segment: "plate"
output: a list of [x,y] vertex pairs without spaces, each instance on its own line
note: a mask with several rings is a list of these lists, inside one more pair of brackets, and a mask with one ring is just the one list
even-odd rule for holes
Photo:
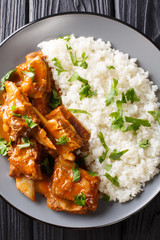
[[[98,15],[80,13],[76,14],[71,13],[52,16],[29,24],[14,33],[1,44],[0,53],[0,78],[8,71],[24,61],[27,53],[38,50],[37,44],[44,40],[47,40],[74,33],[75,37],[83,36],[87,37],[92,36],[96,39],[101,38],[105,41],[110,41],[113,47],[127,53],[132,57],[138,58],[138,62],[141,67],[150,72],[150,79],[160,87],[160,69],[159,65],[160,59],[160,51],[151,41],[134,29],[127,25],[117,20],[110,18]],[[99,227],[109,225],[115,223],[124,219],[136,212],[146,205],[160,190],[160,175],[155,176],[153,180],[148,183],[141,194],[131,201],[123,204],[116,202],[106,203],[101,200],[99,202],[97,211],[86,215],[73,215],[66,213],[53,211],[47,207],[45,199],[39,195],[36,196],[36,202],[33,202],[23,195],[16,189],[15,180],[9,177],[8,178],[9,168],[9,164],[6,158],[0,157],[0,192],[1,196],[17,209],[30,216],[41,221],[62,227],[79,228],[84,228]]]

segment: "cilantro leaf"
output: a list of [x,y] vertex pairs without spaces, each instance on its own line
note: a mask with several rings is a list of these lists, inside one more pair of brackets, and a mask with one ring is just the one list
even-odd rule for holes
[[120,186],[119,182],[118,181],[118,177],[117,176],[113,177],[108,173],[106,172],[104,176],[113,184],[118,187]]
[[122,102],[120,103],[127,103],[124,92],[122,92],[122,97],[120,101]]
[[89,114],[91,117],[91,114],[84,110],[78,109],[67,109],[71,112],[74,113],[78,113]]
[[147,139],[142,140],[139,144],[139,147],[145,149],[149,147],[149,140]]
[[52,89],[52,92],[53,94],[50,99],[50,104],[49,105],[54,109],[58,107],[61,103],[61,98],[57,93],[55,89]]
[[106,194],[104,194],[102,198],[102,200],[106,201],[107,202],[111,201],[110,200],[110,196],[109,196]]
[[34,69],[30,67],[28,68],[32,70],[28,72],[29,71],[22,71],[23,74],[31,78],[33,82],[34,80],[34,78],[35,74],[33,70]]
[[85,79],[79,76],[80,75],[76,72],[75,71],[68,81],[71,82],[75,81],[76,80],[77,80],[85,84],[88,84],[88,80]]
[[105,169],[106,171],[110,171],[112,167],[112,164],[106,164]]
[[158,123],[160,126],[160,110],[156,110],[158,111],[148,111],[149,115],[150,113]]
[[109,158],[110,158],[114,160],[121,160],[120,157],[125,154],[125,153],[129,151],[128,149],[118,152],[117,151],[115,148],[111,154],[110,154]]
[[8,151],[9,151],[10,147],[7,146],[11,145],[9,141],[8,145],[7,142],[3,139],[5,138],[0,138],[0,154],[3,156],[7,155]]
[[66,43],[67,50],[71,50],[73,48],[68,44]]
[[37,123],[33,122],[31,118],[30,119],[27,115],[23,115],[23,117],[28,126],[32,129],[33,128],[38,125]]
[[23,144],[16,145],[20,148],[18,149],[20,149],[29,147],[34,145],[34,143],[30,141],[28,137],[22,137],[21,140],[23,143]]
[[70,50],[70,57],[72,62],[74,66],[78,66],[78,60],[77,62],[76,52],[73,54]]
[[112,112],[109,116],[113,118],[111,125],[111,128],[115,130],[120,129],[124,127],[123,112],[122,107],[122,103],[119,99],[117,102],[116,100],[116,103],[118,111],[116,112]]
[[72,182],[76,182],[76,181],[80,180],[80,172],[77,164],[74,163],[72,168],[73,178]]
[[48,158],[45,158],[45,159],[42,163],[41,165],[44,166],[47,174],[48,175],[52,174],[53,167],[52,167]]
[[104,161],[109,150],[109,149],[105,142],[104,137],[102,133],[103,132],[99,132],[98,136],[101,142],[103,147],[104,147],[105,151],[103,151],[102,156],[99,157],[99,162],[102,163]]
[[107,69],[111,70],[109,69],[114,69],[116,68],[112,65],[108,66],[107,65]]
[[137,96],[135,92],[134,88],[129,88],[131,89],[128,89],[126,93],[126,97],[129,102],[130,99],[131,103],[140,101],[140,100]]
[[67,42],[70,42],[68,41],[72,38],[71,37],[70,35],[65,35],[67,36],[60,37],[57,39],[62,39]]
[[118,83],[118,80],[114,78],[113,77],[113,81],[111,83],[111,89],[109,93],[106,97],[105,103],[107,107],[108,106],[113,102],[114,102],[115,95],[116,97],[118,94],[118,89],[116,87]]
[[81,194],[77,196],[75,194],[74,198],[74,202],[77,204],[75,205],[81,206],[85,206],[85,195],[82,191]]
[[75,51],[74,55],[71,51],[70,53],[70,57],[72,62],[74,66],[79,66],[85,69],[89,66],[88,65],[86,62],[86,58],[87,60],[88,56],[86,56],[86,52],[83,52],[82,55],[82,60],[77,60],[76,53]]
[[56,69],[58,73],[58,77],[59,76],[61,72],[67,72],[67,70],[65,70],[62,66],[60,62],[57,58],[53,58],[52,61],[55,61],[55,64],[54,64],[57,68]]
[[98,176],[97,172],[92,172],[88,171],[88,174],[92,176]]
[[13,72],[16,72],[16,69],[9,71],[3,78],[2,76],[1,82],[1,86],[0,90],[4,90],[5,88],[5,82],[7,79],[8,81]]
[[139,119],[125,116],[125,120],[126,122],[136,124],[140,126],[140,125],[148,127],[151,127],[151,125],[148,120],[144,119]]
[[56,144],[59,145],[67,145],[67,143],[69,140],[69,138],[65,135],[64,135],[58,139],[56,139]]
[[13,105],[11,109],[12,109],[12,110],[11,114],[17,117],[21,117],[21,114],[17,114],[12,111],[16,110],[16,105]]

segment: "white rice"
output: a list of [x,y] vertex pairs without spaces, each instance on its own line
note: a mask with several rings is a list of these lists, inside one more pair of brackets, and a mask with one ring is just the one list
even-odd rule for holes
[[[128,55],[112,48],[110,42],[105,43],[102,39],[95,40],[91,37],[87,38],[83,37],[75,38],[73,34],[68,44],[72,47],[72,52],[76,51],[78,60],[80,61],[82,52],[86,51],[88,67],[87,69],[77,66],[73,66],[69,52],[66,47],[66,42],[62,39],[57,39],[43,42],[38,45],[41,49],[44,55],[47,56],[47,61],[52,69],[53,77],[57,86],[61,89],[63,104],[68,108],[87,110],[92,116],[85,114],[74,114],[91,133],[91,137],[89,141],[90,146],[89,148],[90,154],[86,159],[86,163],[90,171],[97,172],[101,180],[99,191],[109,195],[111,200],[115,201],[124,202],[130,200],[145,187],[145,182],[150,180],[153,176],[159,172],[158,166],[160,163],[160,127],[154,119],[148,112],[157,110],[159,106],[155,92],[158,87],[149,81],[147,72],[137,66],[135,58],[129,59]],[[111,122],[110,113],[117,111],[116,100],[121,99],[121,93],[126,91],[130,88],[134,88],[136,94],[141,100],[132,104],[129,101],[123,104],[123,115],[143,119],[148,119],[152,127],[145,127],[141,126],[136,135],[131,131],[123,132],[111,129]],[[76,80],[70,83],[68,80],[74,72],[78,72],[81,77],[87,79],[91,87],[92,91],[97,90],[97,95],[90,98],[85,98],[80,102],[79,91],[82,83]],[[106,95],[110,92],[111,82],[113,78],[119,79],[117,87],[119,92],[113,103],[108,106],[105,105]],[[99,159],[104,149],[98,137],[100,130],[103,134],[107,145],[110,149],[104,162],[100,164]],[[116,187],[103,175],[107,172],[104,168],[107,163],[112,164],[112,168],[108,173],[113,177],[117,176],[120,186]],[[121,151],[129,148],[129,151],[122,156],[120,161],[114,161],[109,158],[110,153],[115,149]],[[58,76],[56,68],[52,59],[56,57],[67,72],[63,72]],[[140,148],[139,143],[144,139],[149,139],[150,145],[147,149]],[[106,69],[109,65],[113,65],[116,69]]]

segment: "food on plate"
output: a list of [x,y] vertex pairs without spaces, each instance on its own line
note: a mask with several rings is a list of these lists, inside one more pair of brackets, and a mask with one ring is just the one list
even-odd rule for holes
[[114,201],[125,202],[132,199],[142,190],[146,182],[159,172],[160,156],[160,117],[159,104],[155,92],[157,88],[148,78],[148,72],[146,72],[136,64],[136,60],[121,52],[112,48],[110,43],[105,43],[100,39],[96,40],[84,37],[76,38],[72,34],[52,40],[43,42],[38,45],[41,51],[31,53],[26,56],[26,62],[19,65],[15,69],[8,72],[1,80],[1,88],[4,99],[0,108],[0,117],[3,128],[1,134],[3,138],[0,139],[0,152],[3,156],[7,155],[10,163],[10,171],[9,176],[15,178],[17,188],[30,199],[34,201],[36,192],[45,196],[49,208],[56,211],[63,211],[75,214],[86,214],[88,210],[95,211],[97,206],[100,195],[105,202]]

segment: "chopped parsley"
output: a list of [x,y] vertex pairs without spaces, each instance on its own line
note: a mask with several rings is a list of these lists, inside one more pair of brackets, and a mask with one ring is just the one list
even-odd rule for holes
[[57,68],[56,69],[58,73],[58,77],[59,76],[61,72],[67,72],[67,70],[65,70],[62,66],[60,62],[57,58],[53,58],[52,61],[55,61],[55,65]]
[[104,202],[109,202],[110,200],[110,196],[109,196],[106,194],[105,193],[102,197],[102,200],[106,201]]
[[145,149],[149,147],[149,140],[147,139],[142,140],[139,144],[139,147]]
[[126,97],[129,102],[130,99],[131,103],[140,101],[140,100],[137,96],[135,92],[134,88],[129,88],[131,89],[128,89],[126,93]]
[[8,152],[10,148],[9,146],[11,145],[11,139],[10,141],[7,145],[7,142],[3,139],[5,138],[0,138],[0,154],[3,156],[7,155]]
[[107,65],[107,69],[111,70],[109,69],[114,69],[116,68],[112,65],[108,66]]
[[125,121],[129,123],[133,123],[127,127],[128,128],[121,130],[125,132],[126,131],[133,130],[134,133],[136,133],[136,132],[139,128],[140,126],[151,127],[151,125],[148,120],[144,119],[139,119],[125,116]]
[[116,87],[118,83],[118,80],[114,78],[113,77],[113,81],[111,83],[111,89],[109,93],[106,97],[105,103],[107,107],[108,106],[113,102],[114,102],[115,95],[116,97],[118,94],[118,89]]
[[38,125],[37,123],[33,122],[31,118],[30,119],[27,115],[23,115],[23,117],[28,126],[32,129]]
[[50,104],[49,105],[54,109],[58,107],[61,103],[61,98],[57,93],[55,89],[52,89],[52,94],[53,94],[50,99]]
[[16,108],[16,105],[13,105],[11,109],[12,109],[12,110],[11,114],[17,117],[21,117],[21,114],[17,114],[13,112]]
[[118,111],[116,112],[112,112],[109,116],[113,119],[111,124],[111,128],[115,130],[120,129],[124,127],[124,121],[123,116],[122,103],[119,99],[116,103]]
[[88,80],[85,79],[79,76],[80,75],[76,72],[75,71],[71,77],[70,77],[68,81],[71,82],[75,81],[76,80],[77,80],[83,83],[84,84],[88,84]]
[[58,139],[56,139],[56,144],[59,145],[67,145],[67,143],[69,140],[69,138],[65,135],[64,135]]
[[29,66],[28,70],[30,71],[22,71],[23,74],[31,78],[32,80],[33,81],[34,81],[35,73],[35,69]]
[[103,151],[102,156],[99,157],[99,162],[102,163],[104,161],[109,150],[109,149],[105,142],[104,137],[102,133],[103,132],[99,132],[98,136],[101,142],[103,147],[104,147],[105,151]]
[[106,164],[105,169],[106,171],[110,171],[112,167],[112,164]]
[[78,109],[67,109],[71,112],[74,113],[78,113],[89,114],[91,117],[91,114],[84,110]]
[[72,168],[73,178],[72,182],[76,182],[76,181],[80,180],[80,172],[77,164],[74,163]]
[[74,202],[77,204],[75,205],[81,206],[85,206],[85,195],[82,191],[81,194],[77,196],[75,194],[74,198]]
[[122,97],[120,101],[122,103],[127,103],[124,92],[122,92]]
[[158,111],[148,111],[149,115],[150,113],[158,123],[160,126],[160,110],[156,110]]
[[44,166],[47,174],[48,175],[52,174],[53,168],[53,167],[50,162],[48,158],[44,158],[46,159],[42,162],[42,166]]
[[66,41],[66,42],[70,42],[68,41],[72,38],[71,37],[70,35],[65,35],[67,36],[60,37],[57,39],[62,39]]
[[120,186],[119,182],[118,181],[118,177],[117,176],[113,177],[108,173],[106,172],[104,176],[113,184],[118,187]]
[[20,148],[19,149],[27,148],[31,146],[34,146],[34,143],[30,141],[28,137],[22,137],[21,140],[23,143],[23,144],[16,145]]
[[9,71],[1,80],[1,86],[0,90],[4,90],[5,88],[5,82],[7,79],[8,81],[13,72],[16,72],[16,69]]
[[72,62],[74,66],[79,66],[85,69],[89,66],[88,65],[86,62],[86,58],[87,60],[88,56],[86,56],[86,52],[83,52],[81,56],[82,56],[82,60],[77,60],[76,53],[75,51],[74,55],[70,50],[70,57]]
[[88,171],[88,174],[92,176],[98,176],[97,172],[92,172]]
[[121,160],[120,157],[125,154],[125,153],[129,151],[128,149],[118,152],[117,153],[117,149],[114,149],[112,153],[110,154],[109,158],[113,159],[114,160]]

